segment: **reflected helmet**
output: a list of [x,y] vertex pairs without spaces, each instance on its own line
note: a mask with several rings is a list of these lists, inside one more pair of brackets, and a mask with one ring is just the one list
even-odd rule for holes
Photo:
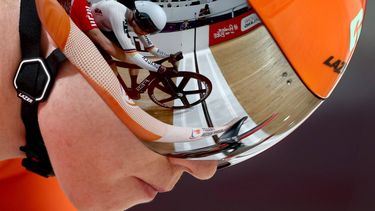
[[134,15],[134,20],[141,30],[149,34],[154,34],[159,32],[165,27],[167,20],[167,18],[166,14],[162,8],[158,5],[152,2],[146,1],[136,1],[135,4],[136,7]]

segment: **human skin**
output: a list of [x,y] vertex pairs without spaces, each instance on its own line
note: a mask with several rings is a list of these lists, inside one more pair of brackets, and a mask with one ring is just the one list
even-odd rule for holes
[[[151,201],[158,192],[165,192],[171,190],[185,171],[198,179],[207,179],[213,176],[216,170],[217,161],[191,161],[160,156],[145,147],[115,115],[99,96],[79,73],[75,66],[68,61],[62,65],[54,87],[47,102],[39,105],[39,122],[42,133],[56,176],[63,190],[75,207],[81,210],[123,210],[140,203]],[[0,74],[0,107],[0,116],[2,124],[0,126],[0,160],[25,156],[17,149],[25,143],[24,136],[25,132],[20,115],[20,102],[13,87],[13,77],[20,61],[20,51],[18,31],[19,9],[19,1],[7,0],[0,5],[2,15],[0,25],[4,33],[0,42],[1,55],[0,60],[2,74]],[[43,30],[42,41],[43,54],[48,54],[53,48],[53,43],[49,38],[47,33]]]
[[99,45],[105,52],[119,60],[124,61],[126,60],[126,55],[122,49],[108,39],[98,28],[95,28],[85,32],[88,37],[95,43]]

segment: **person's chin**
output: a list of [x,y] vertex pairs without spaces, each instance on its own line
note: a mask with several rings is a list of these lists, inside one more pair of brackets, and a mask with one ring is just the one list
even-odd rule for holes
[[138,179],[137,181],[138,181],[140,188],[141,191],[143,192],[147,199],[146,199],[147,201],[146,202],[152,201],[156,196],[158,193],[158,191],[156,189],[146,182],[142,180]]
[[151,201],[155,198],[159,191],[154,187],[146,182],[138,178],[136,178],[137,188],[138,190],[136,191],[140,193],[140,198],[144,199],[143,200],[143,203],[146,203]]
[[136,178],[135,180],[135,184],[132,189],[133,190],[129,190],[129,191],[132,195],[131,199],[126,200],[127,202],[123,208],[123,210],[126,210],[131,208],[137,205],[151,202],[156,196],[158,192],[152,187],[148,184],[142,180]]

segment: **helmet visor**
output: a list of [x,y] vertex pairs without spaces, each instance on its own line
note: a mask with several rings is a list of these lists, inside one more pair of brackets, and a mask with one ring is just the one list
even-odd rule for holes
[[137,25],[140,29],[148,34],[153,34],[157,33],[161,31],[152,21],[152,20],[148,14],[141,12],[140,12],[136,10],[134,14],[134,20]]
[[[193,142],[177,143],[145,143],[149,148],[162,155],[187,159],[208,160],[219,160],[219,167],[226,167],[241,162],[262,152],[280,141],[288,135],[295,129],[321,104],[322,100],[314,95],[305,86],[287,60],[272,37],[264,26],[260,25],[250,32],[242,36],[223,43],[211,46],[208,54],[214,64],[206,65],[205,68],[200,68],[200,73],[207,76],[211,80],[213,89],[211,95],[207,98],[205,103],[207,111],[201,111],[196,107],[187,111],[173,111],[171,121],[173,125],[194,127],[207,123],[207,113],[213,126],[221,125],[236,117],[248,116],[244,123],[237,127],[237,139],[226,140],[221,136]],[[198,86],[193,84],[187,86]]]

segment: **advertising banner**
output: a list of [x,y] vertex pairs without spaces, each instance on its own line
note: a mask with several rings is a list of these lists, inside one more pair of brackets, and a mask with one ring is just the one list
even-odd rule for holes
[[245,34],[251,31],[261,24],[261,22],[257,15],[256,15],[254,11],[250,11],[234,18],[228,20],[213,24],[209,26],[209,44],[210,46],[230,40]]

